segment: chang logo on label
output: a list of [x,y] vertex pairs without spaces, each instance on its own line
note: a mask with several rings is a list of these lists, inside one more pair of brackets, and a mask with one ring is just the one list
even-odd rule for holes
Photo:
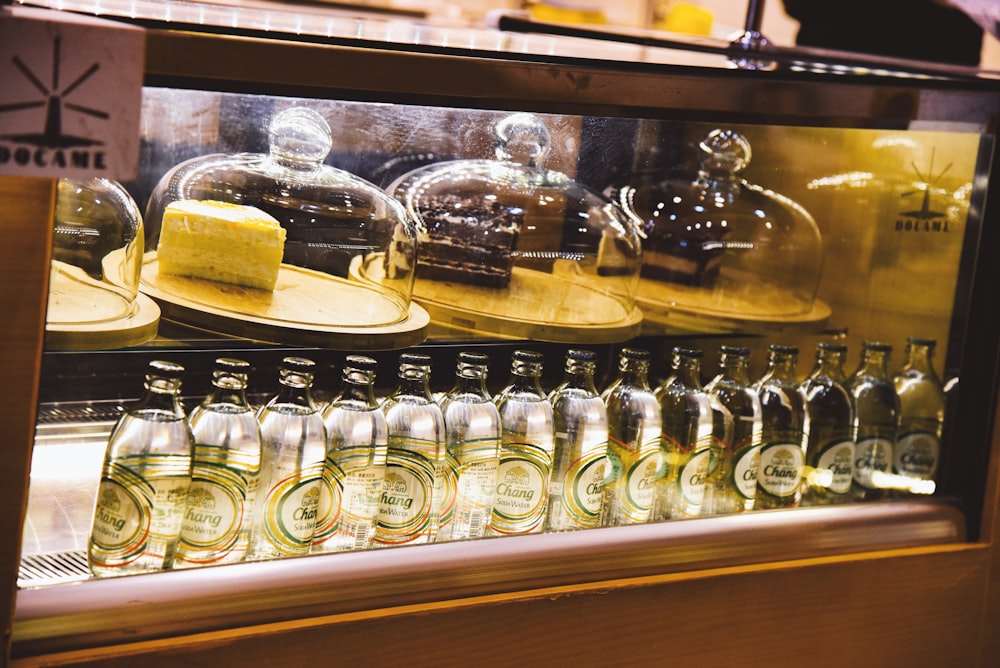
[[766,445],[762,449],[760,459],[760,473],[758,481],[760,485],[765,491],[774,496],[784,498],[793,496],[799,489],[804,464],[802,450],[799,445],[792,443],[774,443]]
[[181,552],[191,549],[198,550],[211,550],[221,556],[233,548],[237,542],[242,523],[244,505],[242,496],[218,481],[201,478],[192,483],[188,496],[181,531]]
[[597,526],[600,516],[604,482],[607,464],[606,447],[596,447],[590,452],[571,464],[566,473],[562,494],[563,507],[571,523],[581,528]]
[[391,458],[405,465],[390,464],[387,468],[379,503],[377,542],[385,544],[397,544],[409,542],[421,537],[426,537],[430,529],[431,506],[434,490],[434,472],[425,460],[414,458]]
[[936,434],[927,432],[913,432],[900,437],[896,444],[895,467],[897,473],[913,478],[928,480],[933,479],[937,469],[940,450],[940,442]]
[[265,511],[264,526],[266,536],[276,550],[287,556],[307,553],[314,537],[316,522],[319,514],[320,496],[320,475],[306,476],[294,476],[284,479],[272,488],[265,498]]
[[849,491],[852,483],[854,471],[855,445],[853,441],[841,441],[828,446],[820,455],[817,461],[817,468],[829,470],[833,477],[827,489],[831,493],[843,495]]
[[756,498],[758,478],[760,467],[760,455],[761,447],[758,445],[749,447],[738,452],[733,463],[732,476],[733,487],[743,499],[751,501]]
[[149,537],[150,521],[150,500],[141,493],[137,494],[131,489],[114,480],[104,478],[100,485],[95,512],[92,534],[92,545],[107,554],[105,559],[98,560],[101,566],[123,566],[133,561],[142,555]]
[[[711,448],[702,448],[694,452],[686,463],[679,470],[678,483],[682,501],[686,507],[693,509],[700,509],[704,498],[706,479],[710,470],[712,461],[712,453]],[[698,511],[693,511],[696,515]]]
[[654,448],[650,448],[637,459],[627,472],[626,483],[626,492],[622,507],[622,511],[631,522],[643,522],[648,520],[652,507],[655,495],[655,485],[658,471],[660,466],[659,457],[659,447],[657,442]]
[[548,498],[546,493],[551,470],[551,457],[544,449],[525,443],[520,444],[508,443],[506,447],[507,454],[501,458],[497,472],[496,485],[491,523],[492,530],[506,534],[527,533],[536,529],[543,520]]
[[893,446],[890,440],[879,437],[873,437],[859,440],[856,445],[854,467],[854,481],[868,489],[878,489],[873,480],[874,472],[888,473],[893,456]]

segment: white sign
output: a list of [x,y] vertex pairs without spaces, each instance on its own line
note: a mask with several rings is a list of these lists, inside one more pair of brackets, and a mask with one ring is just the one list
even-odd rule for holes
[[140,112],[146,36],[143,29],[107,20],[21,6],[0,7],[0,175],[82,178],[94,176],[128,181],[137,175]]

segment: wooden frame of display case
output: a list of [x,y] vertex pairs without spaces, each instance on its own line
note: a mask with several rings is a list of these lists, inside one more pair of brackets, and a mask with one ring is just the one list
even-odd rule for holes
[[[11,240],[0,295],[7,321],[0,351],[5,388],[0,396],[0,481],[3,497],[0,595],[6,660],[12,666],[96,665],[115,666],[231,665],[243,660],[272,665],[373,662],[373,655],[414,665],[501,664],[517,661],[541,665],[771,665],[792,660],[824,665],[986,666],[1000,656],[1000,555],[995,547],[1000,531],[1000,428],[996,426],[997,328],[987,318],[961,310],[957,317],[976,318],[962,345],[992,354],[969,376],[958,418],[991,425],[980,436],[991,445],[956,456],[954,478],[984,490],[980,508],[922,502],[827,515],[822,510],[774,528],[763,513],[746,524],[722,518],[714,530],[742,540],[736,557],[699,534],[698,524],[627,528],[608,542],[605,530],[538,537],[522,552],[520,542],[418,548],[420,556],[386,550],[369,566],[330,570],[322,559],[239,565],[223,573],[170,573],[100,584],[111,616],[100,624],[74,588],[35,598],[29,623],[60,625],[63,633],[91,639],[74,646],[20,641],[9,658],[18,600],[16,589],[42,353],[55,181],[0,177],[1,231]],[[731,71],[714,72],[712,86],[689,68],[634,66],[399,50],[266,39],[258,35],[218,36],[155,28],[147,34],[147,84],[282,94],[342,96],[347,99],[561,112],[616,113],[675,118],[739,116],[744,122],[768,117],[763,105],[745,102],[763,91],[799,100],[807,90],[809,113],[785,112],[781,122],[820,122],[842,127],[903,127],[939,104],[968,109],[969,118],[989,116],[996,131],[998,87],[990,83],[904,81],[872,85]],[[996,304],[997,269],[978,265],[969,304]],[[281,592],[239,592],[257,573],[294,585]],[[994,213],[979,238],[982,248],[1000,248]],[[174,607],[170,615],[143,616],[159,602]],[[1000,198],[999,178],[989,185],[991,200]],[[190,619],[231,621],[201,625]],[[143,623],[162,625],[153,633]]]

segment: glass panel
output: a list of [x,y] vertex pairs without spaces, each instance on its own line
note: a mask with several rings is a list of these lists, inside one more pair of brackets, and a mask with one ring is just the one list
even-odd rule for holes
[[[890,373],[901,369],[908,337],[936,341],[935,371],[947,384],[962,363],[952,343],[965,332],[953,316],[964,301],[981,220],[985,166],[977,161],[992,148],[993,136],[958,131],[850,129],[537,113],[548,135],[547,177],[571,186],[575,217],[557,216],[561,236],[584,212],[589,226],[580,243],[529,247],[529,236],[506,240],[516,258],[566,259],[574,249],[587,260],[565,266],[558,278],[626,305],[633,299],[638,319],[606,324],[587,312],[593,301],[580,300],[573,320],[560,329],[543,313],[533,328],[479,326],[472,317],[462,320],[472,288],[451,280],[453,302],[444,310],[423,292],[418,271],[411,301],[429,315],[417,339],[357,334],[319,345],[283,327],[232,330],[178,308],[140,282],[165,311],[156,338],[141,346],[80,353],[46,351],[25,540],[25,555],[85,551],[107,438],[115,421],[141,394],[143,371],[151,359],[173,360],[186,368],[181,400],[188,412],[209,392],[212,363],[216,357],[245,357],[252,365],[246,396],[255,409],[275,393],[281,360],[291,354],[317,361],[313,397],[321,407],[339,392],[345,355],[365,350],[376,360],[374,394],[380,402],[395,389],[401,352],[428,353],[434,365],[429,390],[437,398],[453,387],[457,352],[473,349],[489,354],[487,390],[496,396],[510,381],[515,350],[541,352],[545,363],[538,384],[547,393],[561,383],[568,349],[585,348],[596,353],[595,390],[601,393],[619,377],[618,355],[625,346],[649,351],[648,382],[655,389],[671,376],[674,348],[686,347],[700,352],[699,384],[715,377],[723,344],[747,349],[749,382],[762,378],[772,343],[798,349],[797,381],[806,378],[818,343],[846,345],[846,374],[858,368],[865,340],[891,344]],[[366,197],[386,197],[416,174],[439,189],[442,199],[475,184],[479,199],[506,196],[501,170],[455,168],[499,164],[494,129],[512,116],[509,111],[339,101],[147,87],[144,92],[140,175],[124,187],[146,212],[166,174],[238,192],[247,174],[238,168],[213,181],[212,173],[178,168],[221,154],[226,165],[244,165],[268,153],[267,125],[285,109],[307,109],[328,125],[331,150],[322,156],[323,168],[349,175]],[[615,267],[671,265],[687,271],[601,272],[601,243],[627,249],[634,239],[643,253],[625,253]],[[395,252],[406,239],[392,232],[364,252]],[[665,248],[658,226],[672,216],[685,224]],[[235,305],[227,321],[254,320],[245,299]],[[508,299],[524,296],[509,285],[476,288]],[[360,280],[350,258],[334,272],[346,282]],[[427,226],[412,209],[399,215],[401,225]],[[306,211],[323,199],[291,198]],[[701,473],[710,477],[720,454],[716,450]],[[654,205],[640,212],[638,196],[622,197],[630,189]],[[295,182],[286,175],[273,179],[278,191]],[[467,229],[457,226],[451,244],[460,244]],[[403,301],[411,296],[408,285],[394,293]],[[349,308],[362,309],[366,302],[346,300]],[[499,153],[504,160],[517,152],[509,146]],[[403,202],[412,194],[403,186],[397,191]],[[474,229],[484,218],[472,216],[468,224]],[[538,186],[525,177],[518,188]]]

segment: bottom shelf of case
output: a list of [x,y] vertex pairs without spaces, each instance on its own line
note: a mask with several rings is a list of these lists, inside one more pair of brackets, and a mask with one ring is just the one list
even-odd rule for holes
[[962,512],[947,502],[932,499],[767,511],[630,526],[394,548],[148,574],[21,589],[18,593],[13,638],[13,656],[28,656],[380,609],[404,605],[421,605],[487,595],[522,592],[541,588],[582,585],[642,577],[928,546],[955,545],[967,539]]

